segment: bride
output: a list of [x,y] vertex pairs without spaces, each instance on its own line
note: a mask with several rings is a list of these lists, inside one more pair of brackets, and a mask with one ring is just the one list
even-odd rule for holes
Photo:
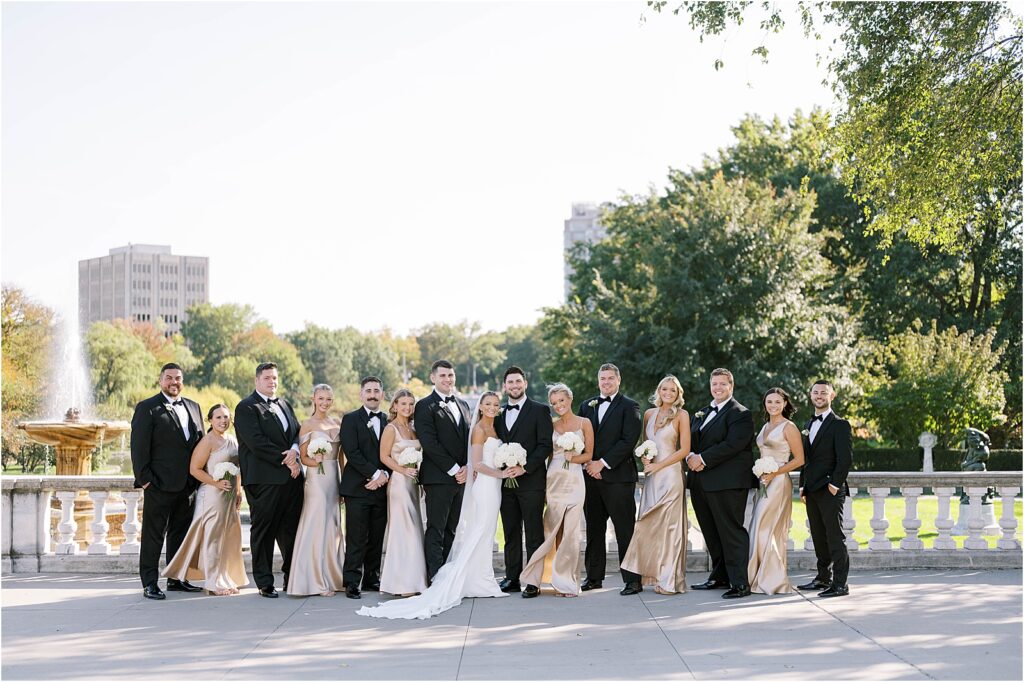
[[497,438],[493,422],[500,411],[500,398],[496,392],[488,391],[481,396],[470,431],[470,474],[467,478],[455,540],[448,560],[437,573],[428,589],[420,595],[405,599],[398,599],[359,609],[358,615],[395,619],[426,619],[459,605],[463,598],[510,596],[500,591],[493,573],[493,546],[501,498],[502,479],[508,478],[508,471],[494,468],[494,454],[501,441]]

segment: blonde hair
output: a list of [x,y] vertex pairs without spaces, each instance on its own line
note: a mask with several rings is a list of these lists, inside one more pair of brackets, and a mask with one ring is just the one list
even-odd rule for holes
[[333,398],[333,388],[328,384],[324,383],[320,383],[315,385],[312,390],[311,394],[314,399],[313,402],[311,416],[316,414],[315,395],[320,391],[325,391],[330,392]]
[[408,388],[399,388],[394,394],[391,399],[388,412],[388,423],[393,422],[397,417],[397,403],[400,398],[405,397],[412,397],[415,406],[416,399],[414,394]]
[[480,397],[477,403],[476,412],[476,421],[480,421],[482,417],[482,413],[480,408],[482,403],[485,398],[492,396],[496,398],[500,405],[501,399],[500,394],[495,391],[488,390],[483,393]]
[[561,392],[566,394],[571,401],[573,398],[573,391],[564,383],[555,383],[547,386],[547,395],[549,402],[553,393]]
[[683,389],[677,377],[671,374],[665,376],[658,384],[655,393],[651,396],[650,400],[657,408],[661,408],[664,404],[660,396],[660,390],[663,384],[670,381],[675,387],[677,392],[677,397],[669,407],[669,413],[656,423],[655,428],[659,429],[669,422],[675,419],[679,412],[683,407],[685,403]]

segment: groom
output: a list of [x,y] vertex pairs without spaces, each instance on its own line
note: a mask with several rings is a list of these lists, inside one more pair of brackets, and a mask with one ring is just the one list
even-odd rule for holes
[[756,487],[758,483],[752,472],[754,431],[752,414],[733,398],[734,380],[730,370],[719,368],[712,372],[710,382],[711,404],[696,412],[691,427],[691,453],[686,457],[687,483],[696,517],[712,560],[712,571],[706,583],[692,585],[693,589],[705,590],[730,588],[722,596],[728,599],[750,596],[747,573],[749,544],[749,534],[743,524],[747,497],[750,488]]
[[[520,592],[519,576],[523,567],[522,543],[524,527],[528,559],[544,541],[543,515],[545,498],[547,458],[552,454],[553,425],[548,407],[526,397],[527,383],[523,369],[513,365],[504,372],[504,389],[509,400],[494,423],[498,438],[504,443],[519,443],[527,453],[525,466],[514,466],[512,474],[518,487],[503,486],[500,513],[504,531],[506,576],[499,586],[503,593]],[[531,598],[539,595],[539,588],[534,585],[527,585],[522,597]]]
[[416,403],[414,416],[416,429],[423,453],[419,476],[425,495],[427,521],[424,544],[428,581],[432,579],[447,559],[453,544],[461,510],[462,497],[468,473],[467,458],[470,423],[470,411],[467,402],[455,396],[455,369],[448,360],[438,360],[432,364],[430,376],[434,389],[430,395]]

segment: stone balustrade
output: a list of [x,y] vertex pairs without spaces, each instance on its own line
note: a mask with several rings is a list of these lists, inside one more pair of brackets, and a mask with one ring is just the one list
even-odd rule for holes
[[[1022,490],[1022,472],[852,472],[848,479],[852,495],[864,490],[872,500],[873,512],[870,524],[872,535],[864,551],[852,537],[856,528],[851,499],[846,500],[844,524],[853,568],[945,568],[949,567],[1022,568],[1022,557],[1013,502]],[[134,488],[131,476],[3,476],[2,481],[2,569],[3,573],[64,572],[105,573],[136,572],[141,526],[140,513],[142,492]],[[936,537],[928,550],[919,536],[922,523],[916,503],[928,487],[937,498]],[[950,502],[958,487],[965,489],[970,498],[969,521],[962,549],[954,541]],[[995,549],[986,541],[981,501],[988,488],[994,488],[1002,506]],[[77,523],[74,514],[74,501],[83,490],[93,502],[90,543],[76,542]],[[108,541],[109,525],[107,517],[113,492],[123,500],[125,519],[122,528],[126,539],[116,548]],[[905,536],[896,544],[886,536],[890,526],[884,511],[897,493],[905,499],[905,515],[901,521]],[[809,538],[798,551],[789,540],[789,562],[791,570],[813,569],[815,559]],[[691,538],[688,566],[691,571],[706,571],[709,567],[708,555]],[[53,499],[57,499],[60,518],[52,534]],[[615,547],[609,546],[609,568],[615,563]],[[502,558],[496,554],[496,564],[500,566]]]

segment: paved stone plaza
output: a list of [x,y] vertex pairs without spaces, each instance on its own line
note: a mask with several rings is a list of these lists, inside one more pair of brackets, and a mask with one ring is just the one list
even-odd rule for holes
[[[648,589],[638,597],[619,597],[619,580],[607,579],[604,589],[570,601],[553,597],[466,600],[463,605],[429,621],[382,621],[355,616],[356,606],[376,601],[372,594],[357,603],[342,596],[264,600],[251,587],[235,598],[173,593],[163,603],[143,600],[136,576],[7,574],[2,582],[2,677],[6,679],[644,679],[1022,679],[1022,575],[1021,570],[857,571],[850,577],[851,597],[823,601],[801,594],[722,601],[719,592],[661,596]],[[692,574],[691,581],[702,581],[707,574]],[[793,573],[795,581],[810,574]]]

